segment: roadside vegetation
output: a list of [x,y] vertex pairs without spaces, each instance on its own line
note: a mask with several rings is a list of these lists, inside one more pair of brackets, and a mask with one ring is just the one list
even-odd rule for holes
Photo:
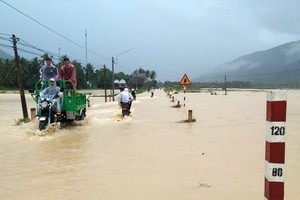
[[[112,78],[112,71],[104,66],[94,66],[90,63],[84,66],[79,62],[73,59],[72,63],[75,67],[77,76],[78,89],[105,89],[103,88],[111,89],[113,81]],[[133,71],[132,74],[127,74],[120,72],[114,74],[114,79],[126,81],[126,85],[130,88],[138,88],[138,92],[144,91],[152,87],[158,87],[158,81],[156,80],[157,74],[154,70],[147,70],[140,68]],[[24,88],[25,90],[35,88],[35,84],[39,79],[39,68],[43,65],[45,58],[49,56],[45,54],[40,58],[33,58],[32,60],[28,60],[23,57],[19,58],[20,68],[22,75]],[[11,90],[18,89],[18,82],[15,65],[15,59],[0,59],[0,90]],[[59,70],[62,65],[64,55],[58,63],[52,62]],[[143,78],[135,78],[131,75],[135,73],[143,74]],[[118,84],[115,84],[115,88],[118,88]]]

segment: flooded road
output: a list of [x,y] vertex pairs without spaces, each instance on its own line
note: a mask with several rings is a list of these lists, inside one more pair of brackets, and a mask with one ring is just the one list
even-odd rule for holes
[[[15,121],[22,116],[19,94],[0,94],[0,105],[1,113],[0,120],[0,199],[96,199],[149,200],[158,199],[165,200],[228,199],[232,200],[249,199],[263,199],[264,184],[265,116],[266,93],[249,91],[243,92],[232,92],[227,95],[211,95],[207,93],[186,94],[186,108],[172,108],[178,100],[183,101],[183,94],[175,95],[176,102],[172,102],[162,90],[156,90],[154,98],[150,98],[150,94],[144,93],[137,96],[137,101],[133,102],[132,115],[121,120],[121,111],[116,102],[104,102],[103,98],[91,98],[91,107],[87,110],[87,119],[65,126],[54,126],[42,137],[36,121],[16,126]],[[298,102],[300,95],[300,91],[289,91],[288,96],[286,167],[286,199],[295,200],[300,198],[300,193],[298,189],[300,185],[300,106]],[[186,119],[189,108],[193,110],[197,122],[188,124],[179,122]],[[28,109],[35,106],[30,96],[26,94]]]

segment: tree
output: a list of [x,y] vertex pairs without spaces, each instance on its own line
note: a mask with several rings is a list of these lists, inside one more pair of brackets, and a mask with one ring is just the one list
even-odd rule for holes
[[85,83],[89,83],[88,84],[90,87],[92,86],[95,86],[97,81],[96,78],[92,64],[89,63],[84,69],[85,75]]
[[17,88],[18,86],[16,72],[14,59],[10,60],[7,59],[5,60],[0,59],[0,85],[5,88]]
[[[87,81],[91,83],[93,88],[105,88],[109,89],[112,85],[112,70],[102,68],[95,70],[94,69],[93,65],[89,63],[86,67],[82,67],[81,63],[75,60],[71,63],[75,66],[76,71],[77,85],[77,89],[83,89],[88,87]],[[39,58],[33,58],[32,60],[28,60],[23,57],[19,59],[21,73],[23,73],[24,88],[29,89],[34,88],[36,83],[39,79],[40,74],[39,73],[40,68],[44,62],[45,58],[49,57],[49,54],[45,54]],[[156,72],[143,69],[139,68],[134,71],[136,76],[126,74],[123,72],[119,72],[114,75],[118,80],[124,79],[128,85],[133,88],[150,87],[156,87],[157,83],[156,79]],[[8,60],[7,58],[6,60],[0,59],[0,86],[4,88],[18,88],[18,84],[17,79],[14,59]],[[57,64],[53,64],[59,69],[63,64],[63,59],[68,55],[64,55]],[[148,81],[150,77],[151,81]]]
[[150,72],[150,78],[153,82],[156,78],[156,72],[154,70]]
[[111,88],[112,73],[109,69],[105,68],[106,69],[103,68],[99,69],[98,71],[98,68],[95,72],[96,80],[96,87],[98,88],[102,88],[103,90],[106,86],[106,88]]
[[24,88],[31,89],[29,88],[34,88],[36,83],[40,78],[40,72],[39,74],[40,67],[43,62],[43,60],[39,60],[38,58],[35,58],[30,61],[26,60],[25,58],[21,58],[20,61],[21,71],[22,69],[23,74]]
[[87,86],[87,85],[85,81],[85,77],[84,70],[81,65],[81,63],[76,61],[75,59],[72,63],[75,66],[76,70],[77,86],[78,90],[79,89],[88,87]]

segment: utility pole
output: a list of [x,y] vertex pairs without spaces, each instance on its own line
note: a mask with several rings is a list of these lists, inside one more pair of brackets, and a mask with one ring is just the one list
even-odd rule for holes
[[86,68],[87,66],[87,62],[88,64],[87,57],[87,30],[85,30],[85,43],[86,57]]
[[15,57],[15,62],[17,74],[18,80],[19,91],[21,99],[22,108],[23,114],[23,118],[25,121],[29,120],[27,108],[25,96],[23,82],[23,80],[19,65],[19,58],[17,50],[17,40],[20,38],[16,38],[14,34],[13,34],[11,38],[13,42],[13,46]]
[[107,79],[106,72],[106,67],[104,64],[104,82],[105,96],[105,102],[107,102],[107,88],[106,83]]
[[227,91],[226,80],[226,74],[225,76],[225,84],[224,82],[225,95],[227,95]]
[[114,102],[114,57],[112,57],[112,99]]

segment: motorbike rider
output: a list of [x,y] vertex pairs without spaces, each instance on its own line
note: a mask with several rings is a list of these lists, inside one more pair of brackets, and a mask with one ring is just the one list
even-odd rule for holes
[[40,93],[40,97],[43,97],[45,95],[54,96],[52,100],[54,106],[55,106],[58,115],[59,113],[60,115],[61,109],[60,102],[60,98],[62,98],[63,94],[60,90],[60,87],[58,86],[56,86],[56,82],[54,78],[52,78],[48,81],[50,81],[50,85],[41,92]]
[[129,107],[128,109],[129,111],[130,114],[130,110],[131,108],[132,102],[134,98],[132,94],[133,93],[130,93],[127,87],[123,90],[128,93],[129,99],[129,103],[128,101]]
[[129,112],[130,114],[131,99],[132,101],[133,97],[130,92],[129,93],[127,87],[126,90],[122,87],[120,88],[120,92],[116,97],[117,101],[118,99],[119,106],[120,104],[122,108],[122,105],[127,104],[129,104]]
[[136,100],[136,93],[132,87],[131,95],[132,93],[133,99],[134,100]]
[[150,91],[151,93],[151,99],[154,95],[154,91],[155,91],[153,87],[152,87]]

